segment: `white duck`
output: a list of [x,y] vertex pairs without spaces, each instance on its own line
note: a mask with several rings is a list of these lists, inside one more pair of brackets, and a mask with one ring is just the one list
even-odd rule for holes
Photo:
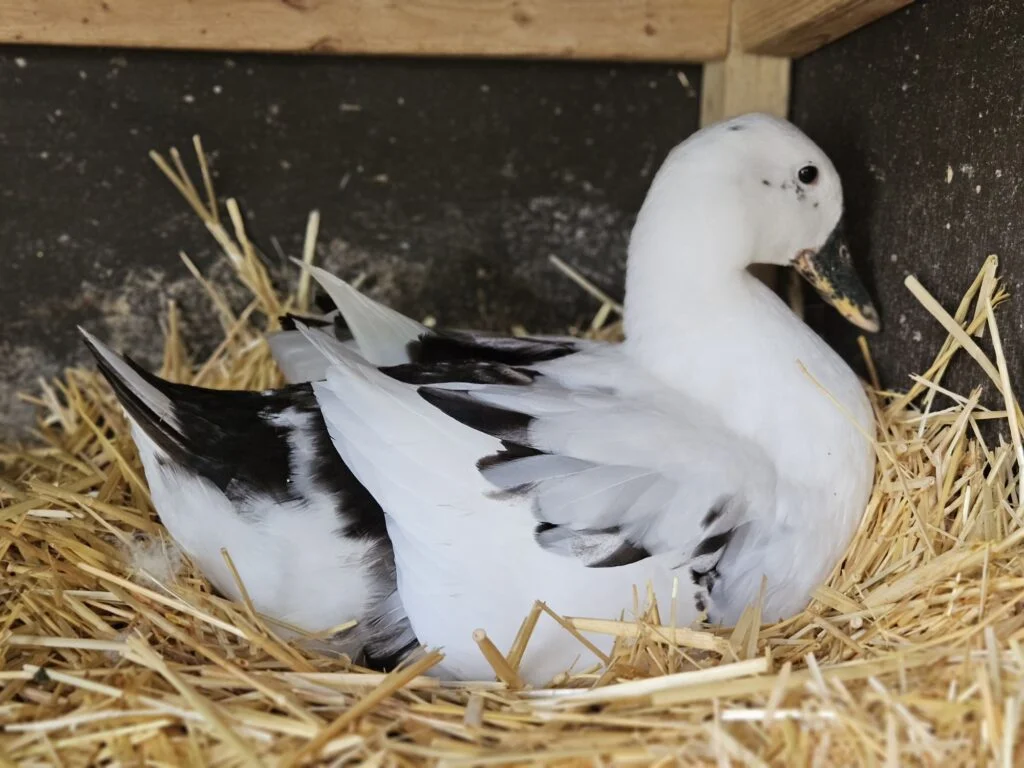
[[[308,342],[292,375],[311,372],[317,400],[339,456],[383,508],[395,554],[400,598],[419,642],[444,649],[446,672],[467,679],[492,675],[472,636],[483,627],[500,648],[508,648],[533,601],[541,598],[562,615],[616,618],[633,607],[633,587],[652,585],[666,616],[675,580],[679,585],[677,620],[687,624],[705,608],[712,620],[730,623],[758,594],[763,575],[768,581],[763,616],[772,620],[798,612],[840,557],[864,512],[873,476],[872,414],[862,386],[843,360],[746,269],[753,264],[794,265],[846,318],[868,330],[877,330],[877,316],[853,269],[841,232],[842,192],[836,169],[819,148],[791,124],[762,115],[746,115],[700,131],[673,150],[657,175],[635,224],[629,250],[623,345],[427,334],[319,269],[314,273],[344,316],[356,344],[343,344],[323,330],[299,327]],[[561,628],[543,620],[534,633],[521,669],[528,680],[541,683],[591,654]],[[294,336],[277,340],[278,354],[297,352]],[[593,637],[603,651],[611,640]]]

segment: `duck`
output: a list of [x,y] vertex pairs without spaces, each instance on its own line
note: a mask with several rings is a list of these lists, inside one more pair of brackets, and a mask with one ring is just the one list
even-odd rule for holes
[[[289,385],[259,393],[221,392],[165,382],[81,331],[128,416],[159,517],[177,542],[223,595],[242,597],[220,551],[227,548],[257,611],[313,633],[356,619],[341,638],[347,651],[388,669],[427,645],[444,651],[441,676],[468,680],[494,676],[475,641],[478,627],[507,649],[536,599],[567,616],[618,618],[635,606],[635,589],[647,587],[680,625],[701,619],[729,624],[760,594],[765,618],[783,618],[800,610],[842,554],[865,508],[872,477],[872,414],[861,383],[846,363],[746,269],[753,263],[791,265],[848,320],[867,331],[878,330],[878,315],[857,275],[843,234],[842,193],[837,171],[816,144],[787,122],[755,113],[696,132],[671,152],[652,183],[631,235],[626,279],[625,342],[618,344],[563,337],[516,337],[429,328],[369,298],[322,269],[312,272],[336,308],[320,319],[287,317],[267,341]],[[594,634],[585,646],[558,626],[537,624],[519,670],[531,684],[543,684],[568,668],[601,661],[612,640]]]
[[[794,267],[844,318],[868,333],[879,329],[879,317],[855,268],[844,233],[842,184],[833,163],[811,139],[787,120],[750,113],[700,130],[672,150],[655,176],[631,232],[627,258],[623,342],[493,338],[461,332],[425,332],[384,312],[344,281],[316,267],[312,275],[331,298],[353,338],[300,322],[275,342],[279,355],[303,359],[294,374],[310,374],[312,391],[337,454],[382,509],[394,556],[397,593],[418,642],[444,651],[443,674],[462,679],[494,677],[474,638],[482,628],[499,648],[510,648],[534,601],[541,600],[560,615],[615,619],[636,610],[636,594],[649,595],[682,626],[700,620],[729,625],[759,599],[765,621],[799,613],[841,557],[865,511],[874,476],[873,412],[861,380],[843,359],[749,271],[756,264]],[[613,639],[595,635],[585,645],[554,621],[537,623],[519,669],[525,681],[540,685],[566,671],[601,662]]]

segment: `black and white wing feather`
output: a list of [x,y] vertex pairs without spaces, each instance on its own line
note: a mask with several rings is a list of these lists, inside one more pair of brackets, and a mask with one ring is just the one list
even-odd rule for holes
[[329,333],[369,362],[389,369],[393,376],[411,381],[421,377],[432,377],[436,380],[471,381],[476,377],[494,377],[487,364],[495,364],[500,377],[515,369],[522,373],[523,367],[564,357],[586,348],[593,343],[565,337],[513,338],[474,332],[431,329],[364,295],[344,281],[319,268],[311,267],[312,272],[338,308],[319,318],[287,316],[281,319],[283,330],[267,336],[273,356],[290,382],[322,381],[326,376],[327,360],[296,328],[297,323]]
[[479,472],[503,495],[530,499],[536,519],[535,540],[547,550],[582,559],[589,567],[613,567],[631,563],[668,551],[699,572],[717,559],[735,530],[756,515],[756,507],[771,509],[774,487],[770,466],[756,447],[736,440],[722,441],[714,425],[703,418],[688,417],[675,404],[630,400],[611,393],[566,388],[544,377],[521,386],[487,385],[465,389],[420,387],[420,396],[453,419],[502,441],[502,449],[477,461]]
[[266,615],[313,632],[357,619],[357,626],[329,644],[375,666],[391,666],[417,645],[396,593],[394,557],[381,508],[335,452],[310,384],[301,384],[264,392],[212,390],[165,381],[115,353],[83,330],[85,340],[130,419],[156,510],[174,539],[221,592],[237,598],[237,585],[222,556],[221,547],[228,550],[257,609]]

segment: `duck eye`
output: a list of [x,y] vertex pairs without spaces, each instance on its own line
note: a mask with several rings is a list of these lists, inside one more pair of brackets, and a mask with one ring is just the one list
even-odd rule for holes
[[807,165],[799,169],[798,176],[799,181],[804,184],[812,184],[818,179],[818,170],[816,166],[812,165]]

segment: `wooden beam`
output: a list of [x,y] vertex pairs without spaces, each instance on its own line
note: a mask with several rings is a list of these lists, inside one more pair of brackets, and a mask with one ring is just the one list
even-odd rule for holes
[[725,56],[728,34],[729,0],[392,0],[95,0],[0,0],[0,42],[13,43],[205,50],[353,54],[522,57],[651,61],[700,62]]
[[900,8],[910,4],[914,0],[734,0],[734,44],[748,52],[794,58],[807,54],[837,39]]

